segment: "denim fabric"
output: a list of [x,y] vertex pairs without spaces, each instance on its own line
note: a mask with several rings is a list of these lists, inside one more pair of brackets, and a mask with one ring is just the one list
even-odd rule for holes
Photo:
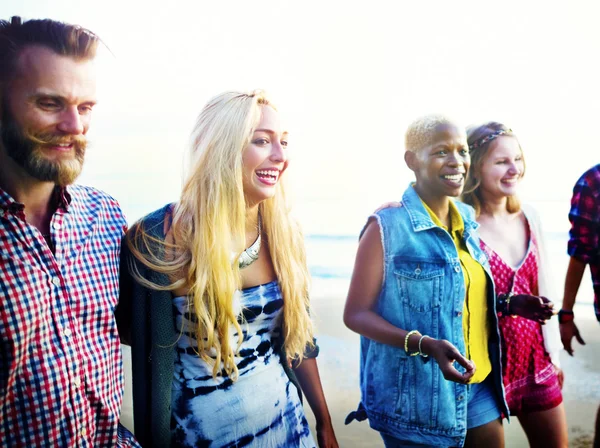
[[431,445],[427,444],[421,444],[415,443],[399,440],[388,435],[383,433],[380,433],[384,443],[385,448],[447,448],[445,447],[435,447]]
[[493,377],[490,375],[481,383],[469,384],[467,387],[468,391],[467,408],[467,429],[475,428],[501,418],[501,411],[499,407],[497,398],[494,389]]
[[[433,223],[414,189],[410,186],[402,197],[402,207],[383,209],[375,215],[380,227],[384,252],[384,278],[378,301],[378,313],[393,325],[406,330],[417,330],[434,338],[447,340],[454,344],[461,353],[465,353],[462,319],[465,294],[465,284],[458,254],[450,234]],[[361,337],[360,377],[362,400],[358,410],[350,415],[347,420],[368,418],[372,428],[396,438],[416,443],[443,446],[463,446],[467,428],[467,386],[445,380],[436,362],[428,358],[410,357],[401,349]],[[493,380],[501,411],[508,415],[501,378],[500,338],[497,321],[494,290],[486,255],[480,248],[473,208],[457,202],[457,206],[465,225],[463,236],[471,256],[484,266],[489,284],[487,296],[491,331],[489,345]]]

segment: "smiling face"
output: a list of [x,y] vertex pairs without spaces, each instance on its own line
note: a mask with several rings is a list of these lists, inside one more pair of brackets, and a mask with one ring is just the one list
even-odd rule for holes
[[469,152],[465,132],[457,126],[450,124],[443,124],[436,127],[430,144],[415,152],[407,151],[405,155],[405,159],[410,169],[415,173],[417,190],[422,199],[429,203],[428,200],[437,201],[445,197],[456,197],[460,195],[464,187],[465,180],[470,164]]
[[480,172],[478,176],[481,181],[480,185],[482,198],[485,202],[486,200],[507,197],[516,195],[519,183],[523,175],[525,166],[522,152],[519,144],[516,138],[512,136],[500,136],[491,143],[487,154],[481,164]]
[[251,137],[250,142],[244,150],[242,155],[243,171],[243,188],[247,206],[253,206],[274,196],[279,181],[288,164],[287,145],[288,133],[283,130],[278,112],[270,106],[262,106],[260,120]]
[[7,90],[8,94],[2,101],[2,126],[1,133],[2,145],[7,155],[30,176],[44,182],[54,182],[61,185],[72,183],[79,174],[82,168],[86,145],[85,135],[89,129],[92,108],[96,102],[93,64],[92,60],[77,60],[73,58],[59,55],[44,47],[34,46],[24,49],[17,62],[15,75]]

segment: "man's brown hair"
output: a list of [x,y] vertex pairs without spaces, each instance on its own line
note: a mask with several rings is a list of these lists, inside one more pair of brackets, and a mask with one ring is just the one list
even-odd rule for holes
[[22,50],[30,46],[42,46],[48,48],[59,55],[83,60],[94,59],[99,40],[98,36],[92,32],[82,27],[48,19],[22,21],[19,16],[13,16],[10,21],[0,20],[0,91],[3,91],[7,84],[15,73],[15,64]]

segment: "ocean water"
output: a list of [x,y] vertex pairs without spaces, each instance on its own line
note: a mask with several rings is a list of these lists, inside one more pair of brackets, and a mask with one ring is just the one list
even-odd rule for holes
[[[317,225],[308,226],[313,232],[307,231],[305,239],[308,265],[312,278],[312,288],[311,295],[314,300],[340,299],[346,297],[353,269],[358,242],[358,233],[364,222],[364,217],[361,215],[349,220],[352,225],[348,227],[357,229],[356,234],[319,234],[314,231]],[[546,242],[550,260],[555,293],[550,299],[557,303],[561,303],[565,275],[569,259],[566,252],[567,247],[569,223],[567,218],[569,207],[568,201],[538,201],[534,203],[544,225]],[[154,204],[148,204],[136,200],[122,205],[130,224],[158,206]],[[593,300],[592,288],[589,272],[585,272],[577,300],[578,304],[592,304]],[[323,210],[327,210],[331,206],[327,203]],[[311,213],[319,215],[318,208]],[[363,215],[368,217],[368,212]],[[375,209],[374,205],[371,210]]]
[[[309,268],[312,278],[312,296],[314,300],[323,300],[345,298],[347,293],[353,269],[358,242],[358,235],[322,235],[314,234],[306,236],[305,241]],[[565,275],[569,260],[567,249],[568,233],[563,231],[557,232],[547,232],[545,236],[555,294],[550,299],[557,303],[561,303]],[[586,269],[577,300],[577,304],[592,304],[593,300],[592,287],[589,273]]]

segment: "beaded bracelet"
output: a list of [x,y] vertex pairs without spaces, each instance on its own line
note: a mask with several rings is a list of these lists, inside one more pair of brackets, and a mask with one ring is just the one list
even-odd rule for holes
[[416,330],[411,330],[406,334],[404,342],[404,348],[406,353],[410,356],[415,356],[419,355],[419,352],[409,353],[408,343],[409,341],[409,337],[414,334],[418,334],[419,332]]

